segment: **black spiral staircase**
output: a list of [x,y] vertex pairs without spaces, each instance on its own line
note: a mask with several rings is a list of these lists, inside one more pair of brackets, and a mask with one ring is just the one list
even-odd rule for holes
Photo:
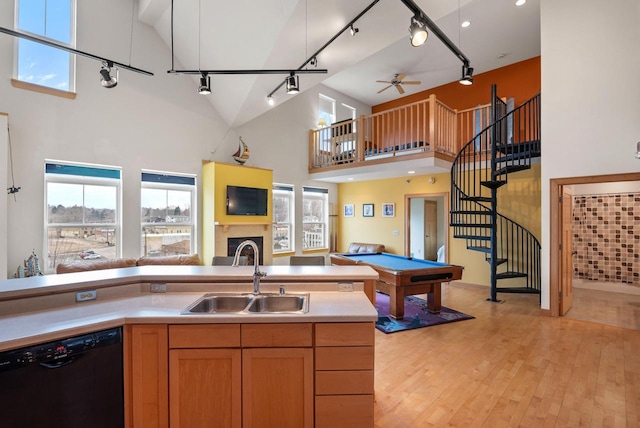
[[[451,172],[451,201],[450,222],[455,238],[465,239],[468,250],[483,252],[491,270],[491,294],[488,300],[497,301],[497,293],[540,293],[541,285],[540,242],[530,231],[498,212],[498,189],[507,184],[509,175],[531,168],[532,159],[540,157],[540,93],[512,111],[507,112],[507,105],[497,97],[496,85],[492,85],[491,125],[484,129],[463,147],[454,160]],[[498,288],[498,281],[505,285]]]

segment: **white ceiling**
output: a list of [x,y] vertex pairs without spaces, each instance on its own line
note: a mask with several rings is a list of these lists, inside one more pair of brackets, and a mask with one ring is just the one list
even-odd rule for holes
[[[372,2],[372,0],[181,0],[174,2],[174,56],[176,69],[297,69],[315,52]],[[354,24],[360,30],[354,38],[347,30],[318,56],[318,68],[328,68],[328,74],[300,75],[301,91],[321,83],[368,105],[376,105],[399,97],[394,87],[377,94],[385,85],[375,80],[390,80],[395,73],[406,73],[408,80],[421,80],[421,85],[404,86],[405,96],[460,79],[462,62],[431,33],[425,45],[417,48],[411,46],[408,37],[408,28],[412,14],[400,0],[381,0]],[[513,0],[415,0],[420,7],[461,50],[469,59],[477,74],[540,55],[539,0],[528,0],[523,7],[516,7]],[[208,99],[226,122],[235,127],[243,124],[270,109],[265,99],[283,80],[286,75],[213,75],[212,92]],[[139,20],[155,28],[167,45],[171,46],[171,9],[169,0],[140,0]],[[277,103],[285,102],[292,97],[281,88],[273,95]],[[470,27],[461,29],[459,23],[466,20],[472,21]],[[197,76],[175,76],[194,79],[194,92],[197,87]]]

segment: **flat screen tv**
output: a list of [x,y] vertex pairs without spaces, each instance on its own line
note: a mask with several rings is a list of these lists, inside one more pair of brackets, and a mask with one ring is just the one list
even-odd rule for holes
[[259,216],[266,216],[268,204],[268,189],[234,186],[228,185],[227,188],[226,211],[226,215]]

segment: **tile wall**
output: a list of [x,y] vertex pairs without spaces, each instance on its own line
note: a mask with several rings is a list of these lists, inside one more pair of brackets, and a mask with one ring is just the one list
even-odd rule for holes
[[574,277],[589,280],[609,282],[620,282],[640,286],[640,261],[638,252],[640,251],[640,193],[627,194],[582,195],[574,197],[573,222],[573,244],[575,253],[574,260]]

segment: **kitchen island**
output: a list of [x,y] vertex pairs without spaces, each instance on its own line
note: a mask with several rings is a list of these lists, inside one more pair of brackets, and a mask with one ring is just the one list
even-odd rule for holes
[[220,426],[263,426],[265,418],[294,426],[373,426],[373,368],[374,322],[378,315],[371,301],[377,273],[369,267],[269,266],[261,268],[268,274],[261,282],[261,292],[278,294],[283,286],[286,293],[309,293],[309,310],[305,313],[230,313],[180,315],[181,311],[205,293],[218,292],[249,293],[252,289],[252,267],[204,266],[145,266],[4,281],[0,282],[0,351],[117,326],[124,327],[124,347],[125,427],[197,426],[213,415],[222,418]]

